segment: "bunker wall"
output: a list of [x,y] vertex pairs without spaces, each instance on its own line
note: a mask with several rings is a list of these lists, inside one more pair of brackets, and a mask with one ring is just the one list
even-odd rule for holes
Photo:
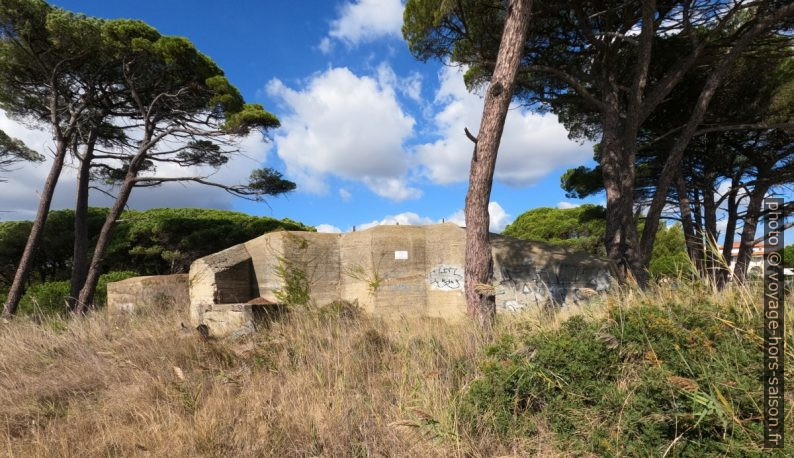
[[135,277],[116,282],[107,283],[107,305],[109,313],[116,313],[137,312],[155,308],[166,308],[181,307],[189,303],[188,274],[177,274],[173,275]]
[[[276,292],[284,289],[284,272],[291,270],[301,271],[308,281],[312,302],[321,306],[338,299],[357,301],[364,310],[376,315],[420,315],[454,319],[465,315],[464,277],[465,229],[449,223],[429,226],[378,226],[364,231],[341,234],[323,234],[304,232],[273,232],[199,260],[191,266],[190,281],[191,319],[195,324],[203,323],[219,334],[227,334],[242,322],[252,329],[252,305],[279,302]],[[530,242],[492,234],[496,302],[498,310],[505,311],[578,302],[610,286],[611,264],[587,254],[538,242]]]

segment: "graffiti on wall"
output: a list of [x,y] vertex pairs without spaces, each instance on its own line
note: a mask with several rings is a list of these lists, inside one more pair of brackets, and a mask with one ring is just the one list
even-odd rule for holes
[[527,261],[524,265],[503,265],[497,271],[497,279],[499,283],[496,289],[496,300],[499,307],[508,310],[518,310],[531,306],[538,306],[559,305],[572,302],[576,303],[609,288],[611,279],[609,273],[605,270],[589,268],[575,265],[559,265],[552,268],[540,268]]
[[[587,300],[594,294],[609,289],[611,280],[609,272],[603,269],[573,265],[536,266],[529,259],[520,264],[501,265],[497,263],[495,271],[497,307],[507,310],[516,311],[532,306],[547,306],[574,303]],[[427,280],[431,289],[439,291],[464,291],[464,272],[462,267],[443,264],[439,264],[427,274]]]
[[428,281],[432,289],[444,291],[455,291],[462,290],[464,285],[463,276],[463,269],[459,267],[446,265],[442,264],[437,266],[430,271],[428,275]]

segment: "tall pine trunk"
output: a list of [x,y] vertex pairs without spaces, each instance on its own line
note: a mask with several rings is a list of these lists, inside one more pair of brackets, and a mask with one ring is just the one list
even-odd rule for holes
[[139,143],[139,150],[129,163],[128,169],[115,201],[108,213],[99,234],[83,286],[78,296],[74,311],[77,315],[85,312],[87,308],[93,305],[96,288],[101,274],[102,264],[114,229],[121,214],[126,206],[131,193],[135,185],[137,176],[141,166],[146,158],[149,150],[152,146],[151,142],[154,128],[150,125],[146,125],[144,138]]
[[484,329],[490,329],[495,313],[495,297],[492,286],[493,276],[493,263],[489,238],[489,205],[496,159],[507,113],[512,97],[517,73],[529,25],[532,0],[512,0],[509,6],[495,67],[485,98],[482,119],[471,163],[469,185],[465,205],[466,238],[465,255],[465,289],[468,314],[477,318]]
[[101,272],[103,260],[113,232],[118,220],[126,205],[135,183],[135,179],[137,175],[137,164],[134,168],[132,165],[126,175],[117,197],[104,222],[97,240],[89,268],[82,288],[78,296],[76,305],[74,309],[75,313],[80,314],[85,312],[87,308],[93,305],[95,292]]
[[717,285],[721,290],[726,284],[731,275],[730,268],[732,261],[732,252],[736,229],[736,225],[738,218],[738,198],[737,200],[739,177],[735,175],[732,179],[731,189],[727,198],[727,217],[722,254],[722,259],[717,279]]
[[620,130],[618,110],[616,107],[603,114],[604,124],[604,130],[601,147],[601,159],[602,173],[606,194],[606,215],[605,246],[608,258],[614,262],[617,268],[617,279],[621,282],[626,281],[632,271],[631,263],[638,244],[638,236],[634,214],[634,175],[633,162],[627,159],[624,145],[618,138]]
[[676,178],[676,192],[678,196],[679,207],[685,240],[685,244],[690,260],[696,267],[699,273],[703,274],[702,249],[697,232],[694,226],[691,208],[691,204],[684,179],[680,172]]
[[88,204],[91,163],[93,159],[94,146],[97,138],[96,130],[92,130],[89,137],[77,176],[77,187],[74,220],[74,237],[72,273],[70,283],[70,291],[68,302],[70,309],[74,310],[78,295],[84,284],[88,268],[88,250],[89,246],[88,233]]
[[33,264],[34,258],[40,242],[46,222],[54,193],[64,162],[68,147],[68,141],[61,137],[56,143],[55,157],[40,197],[37,213],[12,283],[3,307],[2,316],[7,319],[15,314],[24,291],[25,284]]
[[705,247],[706,277],[716,283],[718,272],[718,255],[716,249],[718,237],[717,220],[717,204],[714,197],[714,184],[716,181],[715,173],[711,171],[707,166],[704,173],[704,180],[702,192],[705,235],[704,239]]

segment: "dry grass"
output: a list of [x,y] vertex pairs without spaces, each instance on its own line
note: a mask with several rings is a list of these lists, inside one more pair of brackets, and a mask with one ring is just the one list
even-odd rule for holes
[[[79,320],[38,323],[21,318],[0,327],[0,453],[19,456],[564,456],[540,416],[535,435],[510,439],[498,438],[483,432],[473,436],[456,422],[456,398],[477,375],[483,340],[473,325],[418,318],[386,321],[327,310],[298,312],[274,321],[255,336],[235,342],[205,340],[180,324],[185,318],[175,311],[113,318],[100,313]],[[574,313],[602,319],[610,309],[685,299],[689,304],[714,295],[708,288],[676,289],[662,286],[648,293],[625,287],[582,308],[571,308],[552,316],[532,312],[498,320],[496,334],[555,328]],[[730,289],[717,299],[744,308],[748,314],[758,313],[760,301],[748,290]],[[787,326],[794,329],[794,317],[787,318]]]
[[451,406],[461,387],[474,377],[476,354],[481,345],[479,334],[465,324],[453,325],[434,320],[411,319],[385,322],[361,316],[350,318],[335,314],[303,313],[275,322],[253,338],[233,343],[204,340],[179,325],[181,318],[175,312],[113,319],[98,313],[84,319],[43,325],[21,319],[0,327],[0,427],[3,453],[13,456],[457,456],[553,454],[543,433],[519,443],[501,443],[492,437],[460,437]]

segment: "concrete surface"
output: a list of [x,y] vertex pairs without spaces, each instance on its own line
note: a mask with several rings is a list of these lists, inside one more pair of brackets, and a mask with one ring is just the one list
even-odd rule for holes
[[122,313],[139,312],[154,308],[170,308],[183,306],[189,302],[188,274],[176,274],[172,275],[146,276],[129,278],[121,281],[108,283],[107,288],[107,308],[109,313]]
[[[254,329],[253,318],[257,301],[278,302],[277,292],[284,288],[283,275],[278,274],[280,269],[299,269],[307,277],[312,301],[318,305],[324,305],[338,299],[357,301],[366,311],[379,316],[419,315],[455,319],[465,315],[465,306],[463,274],[465,230],[452,223],[424,226],[377,226],[364,231],[341,234],[279,231],[270,233],[220,252],[197,260],[192,264],[189,275],[190,319],[194,326],[205,324],[210,335],[221,336],[244,333]],[[515,311],[525,308],[576,303],[610,287],[611,263],[588,254],[537,242],[529,242],[505,236],[492,235],[496,296],[498,311]]]

